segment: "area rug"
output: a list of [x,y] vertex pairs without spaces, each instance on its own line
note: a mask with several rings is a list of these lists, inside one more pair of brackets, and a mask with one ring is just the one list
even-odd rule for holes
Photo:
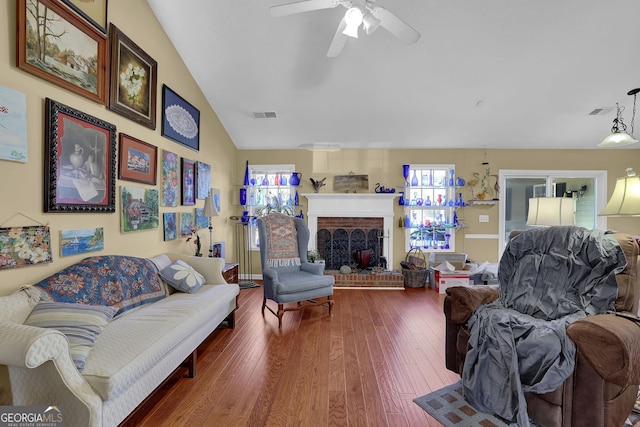
[[[510,424],[506,423],[501,419],[489,414],[478,412],[470,405],[465,401],[462,395],[462,386],[460,380],[456,383],[452,384],[428,394],[414,399],[413,401],[438,421],[446,427],[499,427],[516,426],[516,424]],[[624,426],[627,427],[636,426],[640,419],[640,414],[633,412]]]

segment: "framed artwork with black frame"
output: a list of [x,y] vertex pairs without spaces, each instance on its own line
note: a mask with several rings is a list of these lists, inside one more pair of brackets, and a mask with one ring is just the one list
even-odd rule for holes
[[47,97],[45,120],[44,187],[44,212],[115,212],[116,126],[48,98]]
[[198,109],[193,106],[168,87],[167,85],[163,85],[162,102],[162,121],[161,134],[169,139],[188,147],[199,152],[199,131],[200,113]]
[[118,113],[142,125],[152,129],[156,128],[157,63],[157,62],[132,41],[112,23],[110,27],[111,59],[111,75],[109,99],[109,109]]
[[119,135],[119,154],[118,177],[120,179],[152,185],[156,185],[157,167],[157,147],[128,135],[121,133]]
[[181,204],[187,206],[191,206],[195,205],[195,161],[181,157],[182,190],[181,196],[182,194]]
[[107,10],[108,12],[107,0],[61,0],[70,7],[77,13],[101,31],[106,34],[107,30]]
[[[108,100],[107,75],[108,52],[107,39],[101,32],[56,0],[17,0],[17,37],[16,60],[18,68],[96,102],[106,105]],[[51,50],[55,46],[57,52],[66,53],[52,56]],[[48,49],[40,48],[47,45]]]

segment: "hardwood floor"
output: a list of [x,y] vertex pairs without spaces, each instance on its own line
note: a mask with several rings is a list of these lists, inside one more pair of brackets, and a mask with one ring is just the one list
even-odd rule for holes
[[444,316],[442,312],[443,297],[432,290],[424,288],[386,291],[376,290],[335,290],[333,314],[328,316],[326,308],[311,306],[301,311],[285,313],[282,330],[277,329],[277,318],[270,313],[261,316],[262,288],[241,290],[235,330],[219,329],[199,348],[196,378],[190,379],[177,376],[166,384],[164,389],[143,413],[143,417],[130,424],[140,426],[408,426],[441,426],[413,402],[414,398],[454,382],[460,378],[444,368]]

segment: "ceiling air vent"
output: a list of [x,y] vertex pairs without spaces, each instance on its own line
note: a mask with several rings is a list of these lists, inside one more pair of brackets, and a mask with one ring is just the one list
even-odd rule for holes
[[253,112],[252,114],[255,119],[275,119],[276,117],[276,112],[271,111],[268,111],[264,112]]
[[616,109],[613,107],[604,107],[600,108],[597,108],[590,112],[588,115],[606,115],[614,111]]

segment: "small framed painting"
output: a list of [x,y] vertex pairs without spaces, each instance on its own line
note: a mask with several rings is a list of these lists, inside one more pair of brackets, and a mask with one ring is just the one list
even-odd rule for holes
[[161,190],[162,194],[161,205],[164,206],[173,207],[178,206],[179,194],[179,158],[177,154],[166,150],[162,150],[161,181]]
[[120,179],[154,185],[156,184],[157,164],[157,147],[120,132],[119,137],[119,171],[118,178]]
[[208,164],[203,162],[197,161],[196,164],[196,178],[197,186],[196,184],[197,199],[201,199],[203,200],[208,196],[211,184],[211,166]]
[[182,189],[182,205],[189,206],[195,205],[195,161],[184,158],[181,158]]
[[196,216],[195,214],[196,228],[199,229],[208,228],[208,222],[209,218],[203,216],[203,208],[196,208]]
[[67,230],[62,230],[60,233],[60,248],[61,256],[66,256],[98,251],[104,250],[104,231],[103,227],[94,227],[96,228],[91,228]]
[[162,105],[162,121],[161,134],[167,138],[190,148],[199,152],[199,131],[200,111],[193,106],[181,97],[167,86],[163,84]]
[[221,211],[221,196],[220,189],[214,188],[212,188],[211,191],[213,205],[218,215],[220,215]]
[[121,186],[121,231],[124,233],[147,230],[157,229],[159,225],[158,196],[158,190],[132,186]]
[[157,62],[147,54],[124,34],[114,25],[114,24],[110,24],[111,57],[111,75],[109,105],[109,109],[118,113],[142,125],[152,129],[156,129]]
[[192,236],[192,232],[195,228],[194,219],[194,212],[182,212],[180,215],[180,237]]
[[176,240],[177,236],[177,221],[176,217],[177,215],[174,211],[169,213],[163,213],[164,227],[164,241]]
[[213,257],[220,258],[225,258],[225,242],[214,242],[213,247]]

